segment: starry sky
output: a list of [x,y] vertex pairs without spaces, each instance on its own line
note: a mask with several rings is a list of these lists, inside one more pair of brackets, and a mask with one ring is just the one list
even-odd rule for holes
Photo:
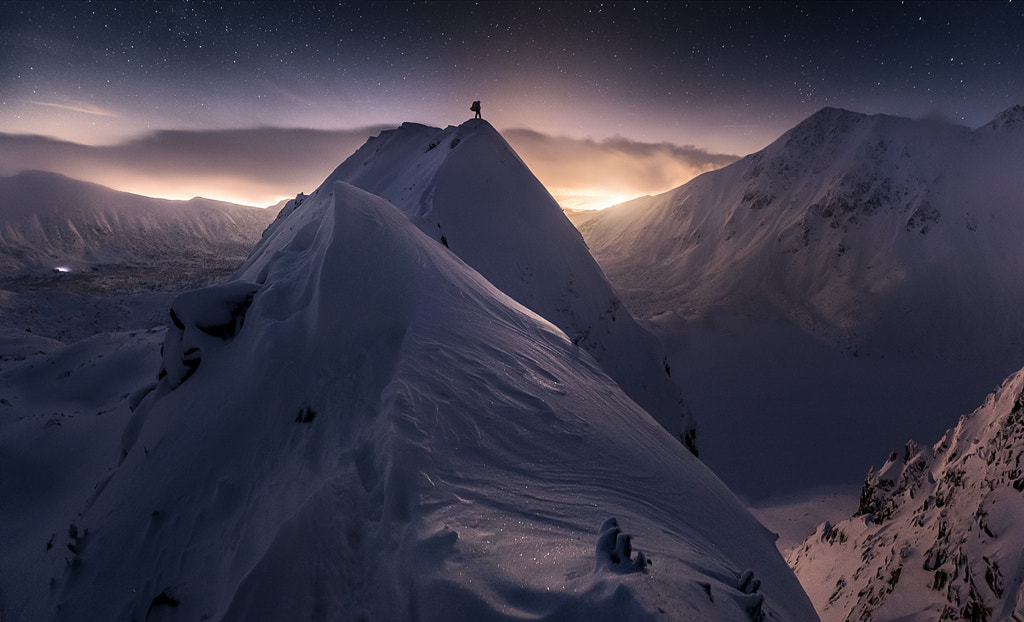
[[[818,109],[831,105],[861,112],[936,118],[975,127],[1024,98],[1024,1],[974,2],[271,2],[25,2],[0,0],[0,175],[26,168],[44,168],[132,191],[162,196],[199,194],[259,204],[310,189],[369,136],[408,120],[443,127],[470,118],[469,103],[482,100],[484,117],[502,132],[552,192],[627,196],[667,190],[698,174],[761,148]],[[562,151],[594,166],[591,176],[554,166]]]

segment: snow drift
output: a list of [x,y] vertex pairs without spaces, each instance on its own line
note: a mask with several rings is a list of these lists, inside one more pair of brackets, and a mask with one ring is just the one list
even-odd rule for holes
[[958,424],[931,448],[910,441],[902,451],[892,453],[882,468],[868,472],[857,515],[834,525],[825,522],[789,559],[824,620],[1003,620],[1024,618],[1024,527],[1019,520],[1024,510],[1024,482],[1021,459],[1024,454],[1024,369],[1007,379],[973,414],[962,416]]
[[592,355],[629,396],[696,452],[694,421],[680,391],[670,377],[671,370],[650,334],[640,327],[624,307],[579,235],[552,197],[501,136],[485,120],[470,120],[459,126],[441,129],[408,123],[371,139],[336,169],[317,192],[329,192],[336,181],[345,181],[396,204],[425,234],[441,242],[503,292],[556,325]]
[[137,407],[122,437],[120,462],[74,516],[44,518],[62,526],[27,554],[47,572],[24,579],[26,611],[40,611],[39,618],[166,619],[400,619],[439,620],[814,619],[809,603],[764,530],[705,467],[610,381],[589,353],[559,329],[508,298],[384,201],[339,181],[288,207],[233,282],[179,296],[165,340],[159,382],[129,398]]

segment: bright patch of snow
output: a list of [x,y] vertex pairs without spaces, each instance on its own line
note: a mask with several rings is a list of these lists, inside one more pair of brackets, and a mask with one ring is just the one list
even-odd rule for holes
[[822,523],[840,516],[847,516],[853,513],[858,505],[859,495],[845,487],[818,489],[761,500],[749,508],[756,518],[770,530],[778,534],[777,546],[783,555],[787,556],[796,548]]

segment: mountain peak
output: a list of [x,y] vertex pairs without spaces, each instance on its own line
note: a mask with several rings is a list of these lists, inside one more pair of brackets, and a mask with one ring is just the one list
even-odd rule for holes
[[1008,131],[1013,132],[1024,131],[1024,106],[1018,104],[1007,109],[995,115],[991,121],[980,129],[987,129],[993,131]]
[[822,120],[833,121],[839,119],[863,119],[869,117],[870,115],[838,107],[823,107],[816,112],[809,116],[807,120]]
[[[764,391],[762,401],[734,389],[729,377],[763,376],[757,361],[793,360],[802,365],[821,356],[818,345],[880,362],[858,363],[858,371],[889,383],[891,374],[880,358],[904,357],[916,366],[934,356],[935,374],[916,371],[919,390],[906,387],[873,397],[875,408],[850,407],[850,413],[874,418],[846,447],[866,452],[890,433],[881,412],[899,413],[905,426],[934,427],[934,410],[959,399],[962,408],[967,381],[979,393],[1021,359],[1024,307],[1006,300],[1024,301],[1024,267],[1019,250],[1024,218],[1018,207],[1024,184],[1017,174],[1024,149],[1017,133],[1004,140],[984,140],[966,127],[938,121],[855,113],[832,108],[821,110],[763,150],[663,194],[603,210],[581,226],[591,250],[635,314],[660,330],[678,366],[685,366],[695,411],[717,409],[702,419],[702,450],[728,484],[750,496],[770,487],[807,485],[807,470],[770,459],[767,455],[819,455],[821,464],[814,476],[853,480],[856,471],[830,455],[830,446],[803,438],[802,423],[773,420],[766,434],[737,439],[730,431],[762,424],[751,403],[800,399],[809,413],[818,408],[814,381]],[[751,317],[766,326],[786,325],[795,346],[770,357],[763,336],[734,351],[723,317],[744,327]],[[712,356],[727,350],[737,361],[734,375],[706,363],[697,344]],[[843,381],[852,396],[858,381]],[[833,426],[834,439],[846,434]],[[781,448],[793,441],[792,452]]]
[[421,231],[448,249],[508,296],[559,327],[581,347],[591,353],[619,386],[666,428],[695,452],[693,420],[677,386],[673,383],[654,339],[631,317],[578,233],[549,193],[501,135],[485,119],[472,119],[443,129],[408,123],[374,137],[340,165],[314,194],[329,194],[340,180],[383,198],[400,209]]
[[824,107],[811,115],[793,128],[795,130],[805,126],[816,127],[847,127],[863,121],[872,117],[882,115],[870,115],[841,108],[833,107]]
[[790,147],[799,145],[803,148],[815,149],[826,145],[871,117],[865,114],[849,111],[841,108],[825,107],[816,112],[784,134],[777,142]]

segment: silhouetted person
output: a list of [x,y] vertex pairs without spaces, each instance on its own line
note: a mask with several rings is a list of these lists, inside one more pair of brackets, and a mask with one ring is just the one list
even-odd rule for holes
[[481,105],[479,100],[473,102],[470,108],[471,111],[475,112],[475,118],[481,118]]

